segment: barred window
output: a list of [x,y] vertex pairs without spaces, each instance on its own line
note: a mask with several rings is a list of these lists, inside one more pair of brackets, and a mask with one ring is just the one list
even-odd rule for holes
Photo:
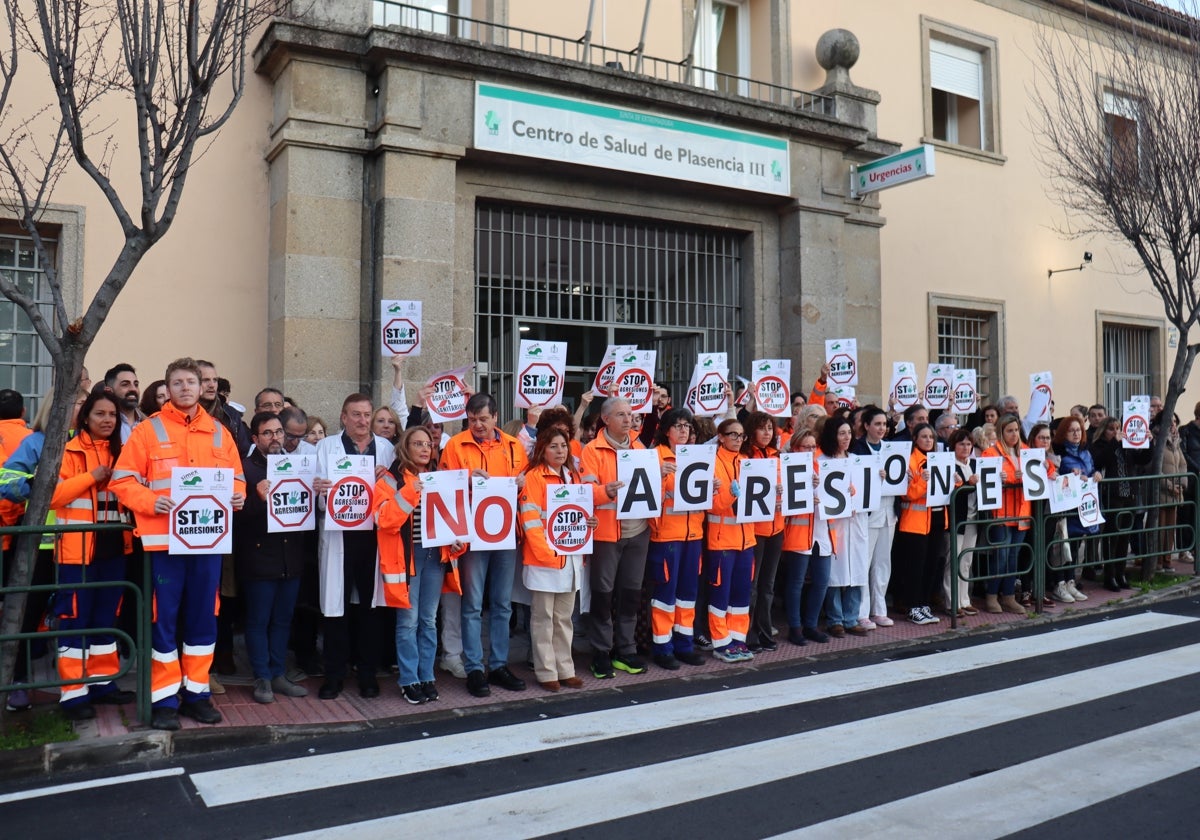
[[977,370],[977,388],[981,404],[992,401],[996,398],[995,385],[997,314],[993,312],[938,306],[937,311],[937,358],[940,363],[952,364],[957,368],[971,368]]
[[[0,297],[0,388],[12,388],[25,396],[28,416],[32,417],[41,395],[50,388],[53,369],[52,361],[27,315],[17,304]],[[32,239],[26,236],[0,235],[0,272],[24,294],[36,300],[44,318],[53,323],[53,299],[45,269]],[[57,241],[43,239],[53,259]]]
[[1151,395],[1157,358],[1155,329],[1124,324],[1103,323],[1103,375],[1104,403],[1112,415],[1119,417],[1122,403],[1134,395]]

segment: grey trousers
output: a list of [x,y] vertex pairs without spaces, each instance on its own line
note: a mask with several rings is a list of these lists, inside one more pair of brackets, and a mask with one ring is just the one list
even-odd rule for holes
[[[586,624],[588,641],[595,653],[606,654],[613,652],[626,655],[636,653],[635,630],[641,602],[641,593],[650,533],[648,528],[635,537],[611,542],[594,541],[589,573],[591,602]],[[613,609],[614,600],[619,611],[614,640]]]

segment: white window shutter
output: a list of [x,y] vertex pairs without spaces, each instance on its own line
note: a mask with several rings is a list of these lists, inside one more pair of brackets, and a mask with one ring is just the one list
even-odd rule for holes
[[978,101],[982,101],[982,63],[983,57],[980,52],[949,43],[930,39],[930,68],[932,88]]

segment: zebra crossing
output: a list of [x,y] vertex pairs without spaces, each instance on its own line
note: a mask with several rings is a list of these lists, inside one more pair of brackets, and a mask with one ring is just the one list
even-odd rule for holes
[[861,665],[809,663],[818,673],[775,679],[766,674],[730,688],[698,682],[688,695],[646,700],[614,691],[608,707],[546,716],[543,705],[517,708],[498,726],[476,719],[400,732],[397,743],[357,746],[326,753],[317,748],[274,761],[251,760],[228,766],[182,761],[187,772],[167,778],[130,778],[131,786],[149,786],[188,811],[188,825],[204,836],[380,839],[450,830],[459,837],[617,836],[862,837],[933,830],[934,814],[938,826],[970,826],[970,836],[997,837],[1042,826],[1144,787],[1200,772],[1200,698],[1200,647],[1200,622],[1190,615],[1147,612]]

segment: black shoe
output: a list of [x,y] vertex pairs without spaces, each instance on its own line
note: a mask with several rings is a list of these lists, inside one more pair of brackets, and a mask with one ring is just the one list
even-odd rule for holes
[[309,677],[319,677],[324,675],[324,668],[320,658],[321,657],[314,655],[306,657],[297,661],[297,667],[305,673]]
[[825,633],[814,627],[814,628],[805,627],[802,629],[803,637],[808,640],[819,643],[827,643],[829,640],[829,636]]
[[670,671],[674,671],[679,670],[681,666],[679,660],[676,656],[669,654],[656,654],[652,657],[655,664],[664,669]]
[[179,730],[181,726],[176,709],[167,707],[155,708],[152,709],[151,727],[156,730],[173,731]]
[[488,682],[492,684],[497,685],[511,691],[520,691],[525,690],[526,686],[525,681],[517,677],[506,667],[502,667],[491,671],[488,676]]
[[763,649],[761,643],[757,639],[747,640],[746,646],[748,650],[753,653],[760,653]]
[[366,699],[371,699],[379,697],[380,693],[380,688],[378,682],[373,676],[365,679],[359,678],[359,690],[360,696]]
[[647,669],[646,663],[641,657],[636,654],[619,654],[610,658],[612,665],[615,669],[634,675],[644,673]]
[[437,701],[440,696],[434,681],[428,681],[420,684],[421,689],[424,694],[427,701],[432,702]]
[[773,652],[778,649],[778,644],[768,635],[760,634],[758,644],[762,651]]
[[596,653],[593,657],[591,669],[594,677],[598,679],[606,679],[613,678],[615,675],[611,658],[606,654]]
[[709,637],[702,634],[696,636],[694,640],[694,644],[697,649],[707,651],[711,651],[713,648],[713,643]]
[[405,685],[401,687],[403,697],[408,704],[418,705],[426,702],[427,698],[420,684],[414,682],[413,684]]
[[97,696],[90,697],[90,703],[94,705],[125,705],[136,701],[136,693],[132,691],[122,690],[117,690]]
[[708,660],[706,657],[693,650],[694,651],[682,652],[676,651],[675,656],[676,660],[690,666],[703,666]]
[[1121,573],[1117,578],[1117,584],[1123,589],[1128,589],[1132,588],[1128,579],[1125,574]]
[[1111,592],[1117,592],[1121,591],[1121,587],[1116,580],[1116,579],[1110,576],[1105,578],[1103,585],[1104,589]]
[[801,629],[797,628],[789,628],[787,636],[789,643],[799,646],[806,646],[807,642]]
[[490,687],[489,689],[487,678],[482,670],[473,670],[468,673],[467,678],[467,689],[472,696],[482,698],[490,695]]
[[65,718],[70,721],[80,721],[94,719],[96,716],[96,711],[90,703],[84,702],[60,707]]
[[201,723],[210,724],[220,723],[223,719],[222,715],[213,705],[210,699],[205,698],[195,701],[182,703],[179,709],[179,714],[189,717]]
[[324,700],[332,700],[337,699],[343,689],[343,681],[340,679],[326,679],[318,691],[318,698]]

